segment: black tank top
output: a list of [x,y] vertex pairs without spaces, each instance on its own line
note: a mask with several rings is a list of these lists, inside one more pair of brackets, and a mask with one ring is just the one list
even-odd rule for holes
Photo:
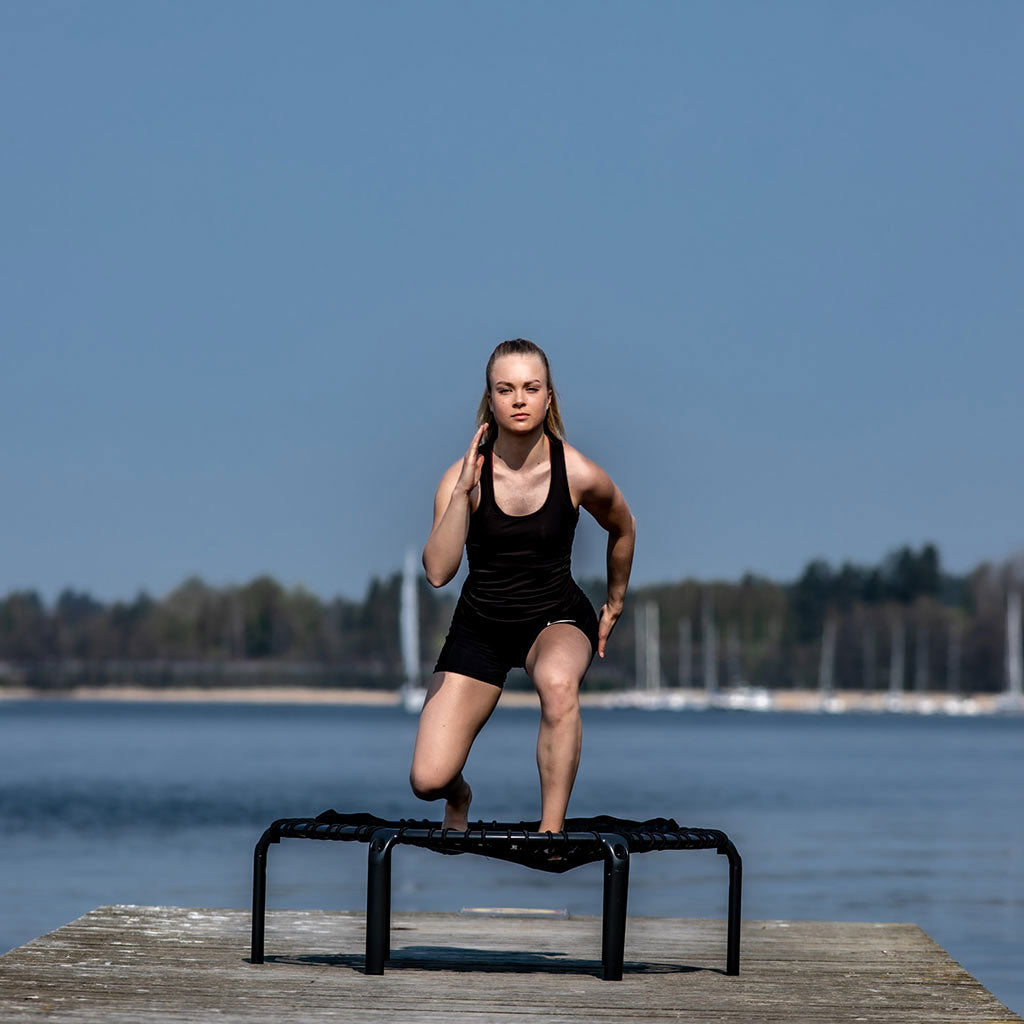
[[486,447],[480,481],[480,503],[471,516],[466,544],[469,575],[463,587],[460,601],[472,611],[488,619],[506,622],[522,622],[539,617],[563,604],[576,587],[571,575],[571,551],[579,513],[573,504],[567,479],[563,443],[548,433],[551,472],[548,493],[542,506],[534,512],[520,516],[508,515],[499,508],[494,497],[491,446]]

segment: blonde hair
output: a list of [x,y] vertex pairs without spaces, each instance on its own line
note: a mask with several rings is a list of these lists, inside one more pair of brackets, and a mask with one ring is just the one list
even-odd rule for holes
[[497,359],[511,355],[537,356],[544,366],[550,398],[550,402],[545,421],[545,430],[561,440],[565,441],[565,432],[559,408],[557,393],[555,389],[547,356],[540,347],[528,339],[517,338],[502,342],[493,351],[486,365],[485,376],[485,387],[476,415],[477,426],[489,421],[489,426],[484,439],[485,443],[492,444],[497,436],[497,427],[493,422],[489,402],[492,369]]

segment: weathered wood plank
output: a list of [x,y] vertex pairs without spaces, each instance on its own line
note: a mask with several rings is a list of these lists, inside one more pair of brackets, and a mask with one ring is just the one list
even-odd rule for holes
[[40,1020],[111,1021],[345,1021],[462,1022],[543,1020],[548,1024],[585,1020],[765,1024],[853,1021],[923,1024],[1021,1022],[914,925],[821,922],[749,922],[744,925],[741,976],[725,976],[725,927],[722,921],[632,918],[628,924],[623,982],[600,981],[600,921],[595,918],[542,919],[474,917],[446,914],[395,914],[392,957],[382,978],[363,975],[364,916],[356,912],[269,911],[266,965],[248,964],[248,911],[145,907],[104,907],[0,958],[0,1019],[11,1022]]

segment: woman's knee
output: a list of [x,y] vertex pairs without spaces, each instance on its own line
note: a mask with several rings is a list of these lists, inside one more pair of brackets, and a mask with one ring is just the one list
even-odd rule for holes
[[580,681],[575,676],[559,673],[551,673],[534,681],[540,699],[542,716],[548,721],[558,721],[579,716],[579,691]]
[[430,801],[443,798],[454,779],[446,777],[439,770],[414,763],[410,771],[410,785],[415,796],[422,800]]

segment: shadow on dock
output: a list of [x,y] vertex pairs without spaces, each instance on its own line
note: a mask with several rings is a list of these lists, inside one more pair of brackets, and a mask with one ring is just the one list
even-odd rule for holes
[[[386,962],[386,970],[445,971],[475,973],[522,974],[548,973],[585,975],[602,978],[602,965],[599,959],[572,959],[567,951],[542,952],[518,950],[493,951],[479,948],[435,945],[431,946],[404,946]],[[365,960],[362,954],[313,954],[309,955],[267,955],[265,964],[344,968],[363,973]],[[725,975],[724,969],[659,962],[626,960],[623,969],[624,975],[675,974],[706,972]]]

